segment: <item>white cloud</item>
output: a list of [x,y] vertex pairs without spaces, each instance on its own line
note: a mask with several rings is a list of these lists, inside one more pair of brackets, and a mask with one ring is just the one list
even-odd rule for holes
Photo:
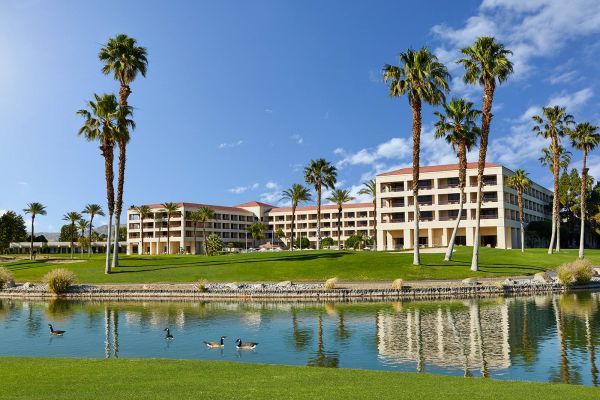
[[243,186],[237,186],[233,188],[228,189],[229,192],[236,194],[241,194],[246,192],[250,190],[255,190],[259,188],[261,186],[257,183],[252,183],[254,184]]
[[17,182],[18,185],[23,186],[27,186],[29,185],[28,182],[22,181]]
[[271,190],[276,189],[280,187],[279,184],[276,183],[272,181],[268,181],[265,185],[265,188]]
[[393,138],[388,141],[380,144],[374,149],[362,149],[354,153],[349,153],[341,148],[337,148],[334,150],[334,154],[343,158],[337,162],[337,167],[342,168],[348,165],[371,165],[381,160],[388,159],[401,159],[411,153],[411,144],[406,138]]
[[587,102],[593,95],[593,92],[591,88],[585,88],[576,92],[572,93],[561,92],[560,94],[556,95],[549,99],[548,105],[559,105],[567,108],[567,112],[571,113]]
[[561,72],[557,72],[552,75],[548,80],[552,85],[563,84],[568,83],[575,80],[578,76],[578,72],[574,70],[568,70],[570,71]]
[[265,114],[266,113],[271,114],[274,112],[272,111],[274,110],[268,108],[264,109]]
[[268,181],[264,186],[266,190],[259,195],[261,201],[271,204],[282,206],[282,201],[281,197],[282,190],[281,186],[277,183],[272,181]]
[[223,149],[236,147],[240,146],[244,143],[243,140],[238,140],[238,141],[226,143],[227,142],[221,143],[218,146],[219,149]]
[[292,140],[296,142],[296,144],[301,145],[303,144],[304,138],[298,134],[295,134],[290,137]]

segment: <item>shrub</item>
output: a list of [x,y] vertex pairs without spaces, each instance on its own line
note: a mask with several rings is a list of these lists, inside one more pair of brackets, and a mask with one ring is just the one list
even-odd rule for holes
[[338,282],[338,280],[335,276],[334,278],[331,278],[325,281],[324,285],[324,289],[330,290],[335,289]]
[[197,290],[201,292],[206,292],[207,290],[208,280],[204,279],[199,279],[196,285]]
[[321,243],[321,247],[327,247],[334,246],[335,242],[334,242],[333,238],[330,237],[326,237],[322,239]]
[[361,241],[361,236],[354,234],[353,233],[345,242],[345,249],[355,249],[359,248]]
[[396,279],[392,282],[391,287],[393,289],[399,290],[402,289],[403,285],[403,279]]
[[205,248],[206,254],[210,256],[217,255],[221,253],[223,249],[223,242],[221,238],[217,235],[216,234],[212,234],[207,237],[205,244]]
[[557,270],[558,280],[564,285],[570,285],[574,283],[579,284],[585,284],[589,283],[594,275],[594,270],[590,262],[584,259],[585,260],[578,260],[574,262],[560,265]]
[[310,248],[310,242],[308,238],[306,237],[299,237],[298,239],[297,237],[295,244],[296,248],[298,248],[305,249]]
[[14,278],[12,274],[7,268],[1,267],[0,268],[0,290],[8,288],[13,287],[15,283]]
[[72,271],[60,268],[49,271],[43,279],[48,285],[49,291],[55,294],[60,294],[66,292],[72,284],[76,283],[76,276]]

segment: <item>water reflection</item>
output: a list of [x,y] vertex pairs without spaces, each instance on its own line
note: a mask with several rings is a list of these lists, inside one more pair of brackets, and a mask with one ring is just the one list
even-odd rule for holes
[[[153,357],[239,360],[247,362],[276,363],[325,367],[343,367],[431,372],[455,375],[550,381],[599,386],[598,355],[600,320],[599,293],[581,292],[560,295],[486,299],[471,299],[437,302],[413,301],[382,303],[222,302],[130,302],[91,302],[56,300],[45,302],[0,300],[0,329],[3,333],[0,355],[91,357]],[[233,343],[235,337],[261,343],[255,352],[237,352]],[[203,342],[222,336],[229,336],[223,349],[207,349]],[[67,331],[64,337],[54,338],[46,331],[47,322]],[[165,344],[163,329],[170,326],[178,339]]]

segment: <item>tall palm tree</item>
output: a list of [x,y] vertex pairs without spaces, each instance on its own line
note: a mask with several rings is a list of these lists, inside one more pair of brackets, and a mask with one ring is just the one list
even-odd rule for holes
[[90,216],[89,227],[89,235],[88,233],[89,244],[88,255],[91,256],[92,252],[92,241],[93,221],[95,216],[103,216],[105,215],[100,204],[87,204],[82,212],[83,214],[87,214]]
[[291,226],[290,246],[290,250],[293,251],[294,243],[294,239],[295,217],[296,209],[299,204],[305,202],[310,201],[312,197],[308,189],[300,184],[293,184],[290,188],[282,192],[282,200],[291,200],[292,215]]
[[140,217],[141,237],[141,253],[145,255],[144,236],[144,219],[145,219],[149,218],[152,212],[150,207],[146,205],[142,205],[140,206],[135,208],[137,212],[138,212]]
[[355,198],[351,195],[349,190],[343,189],[336,189],[327,199],[327,200],[336,204],[338,213],[337,218],[337,234],[338,250],[341,250],[341,218],[342,214],[343,204],[354,200]]
[[[128,104],[128,98],[131,93],[130,85],[139,74],[146,76],[148,62],[146,48],[137,45],[137,40],[124,34],[118,34],[114,38],[110,38],[105,46],[101,48],[98,57],[103,64],[102,71],[105,75],[111,75],[120,83],[119,96],[119,106],[121,110],[127,110],[131,115],[131,108]],[[134,129],[135,125],[130,122],[127,113],[122,113],[118,119],[119,134],[117,140],[119,148],[118,182],[117,187],[117,198],[115,206],[116,228],[117,234],[115,238],[112,268],[118,266],[118,252],[119,246],[118,235],[123,198],[126,156],[126,147],[129,140],[129,128]]]
[[306,183],[314,186],[317,196],[317,229],[316,233],[317,237],[317,243],[316,247],[318,251],[320,248],[321,235],[320,231],[321,213],[321,198],[323,189],[334,189],[337,179],[337,171],[336,167],[332,165],[324,159],[313,160],[305,167],[304,174]]
[[475,146],[480,135],[480,130],[476,125],[476,121],[482,112],[473,108],[473,103],[463,99],[453,98],[450,103],[443,105],[444,113],[436,112],[434,113],[438,118],[435,124],[435,138],[445,138],[457,154],[458,160],[460,200],[458,213],[456,223],[449,242],[445,257],[445,261],[450,261],[452,258],[454,245],[462,216],[463,208],[463,204],[465,200],[465,192],[467,161],[467,153]]
[[588,178],[587,157],[588,153],[595,149],[600,143],[600,135],[598,132],[598,127],[587,122],[577,124],[574,130],[568,132],[571,139],[573,147],[583,152],[583,156],[581,178],[580,209],[580,221],[581,225],[580,230],[579,258],[584,259],[584,239],[586,215],[586,200],[588,185]]
[[179,208],[178,204],[171,202],[167,202],[162,204],[163,209],[164,208],[167,215],[167,254],[171,254],[170,241],[170,222],[172,217],[177,213]]
[[253,239],[253,246],[257,245],[256,244],[256,240],[259,240],[264,238],[265,236],[264,232],[266,229],[265,225],[261,223],[254,223],[252,224],[246,228],[247,233],[250,233]]
[[566,113],[566,108],[559,106],[549,106],[542,109],[542,115],[536,115],[532,117],[533,121],[537,124],[533,127],[533,132],[547,139],[551,139],[551,149],[553,157],[552,165],[553,169],[554,187],[553,199],[552,228],[551,238],[548,251],[548,255],[552,253],[554,242],[556,237],[556,251],[560,252],[560,242],[558,230],[560,229],[560,222],[559,211],[560,207],[559,196],[559,186],[560,158],[559,148],[561,138],[565,135],[571,125],[575,123],[572,115]]
[[419,246],[419,226],[418,187],[420,167],[420,140],[422,119],[421,112],[423,102],[433,105],[445,102],[444,92],[449,90],[448,81],[450,77],[446,67],[440,61],[425,47],[417,51],[410,49],[399,54],[400,65],[385,65],[383,69],[384,81],[389,84],[389,96],[398,97],[407,94],[409,104],[412,110],[412,132],[413,136],[412,179],[414,206],[414,248],[413,265],[420,265]]
[[33,258],[33,249],[34,235],[35,237],[34,231],[35,217],[38,215],[47,215],[46,207],[42,204],[38,202],[32,202],[27,205],[27,208],[23,209],[24,213],[31,215],[31,227],[30,250],[30,260],[34,259]]
[[[89,227],[90,223],[86,220],[82,218],[77,222],[80,238],[85,238],[85,232],[88,227]],[[84,241],[80,241],[81,245],[81,256],[83,257],[84,250],[83,245],[84,247],[85,239]]]
[[478,165],[478,186],[475,235],[474,240],[471,270],[478,271],[480,236],[480,223],[482,199],[483,176],[486,160],[488,141],[492,116],[492,105],[496,86],[506,81],[513,71],[512,62],[507,58],[513,53],[492,37],[478,37],[472,46],[460,50],[466,56],[457,61],[465,67],[464,82],[468,84],[478,84],[483,86],[483,104]]
[[199,220],[202,224],[203,240],[205,255],[207,256],[209,255],[206,246],[207,235],[206,232],[206,227],[208,222],[216,218],[216,214],[214,210],[207,206],[202,206],[197,210],[199,214]]
[[372,197],[373,209],[373,228],[375,233],[374,238],[374,249],[377,250],[377,218],[376,195],[376,182],[375,178],[370,180],[363,183],[363,188],[360,189],[358,193],[360,195],[366,195]]
[[163,217],[162,213],[163,214],[164,210],[162,209],[157,209],[154,213],[154,219],[155,221],[154,225],[156,229],[156,221],[158,221],[158,229],[157,248],[157,252],[155,253],[159,254],[161,253],[160,246],[160,242],[162,234]]
[[194,211],[190,213],[190,219],[193,224],[193,228],[194,246],[193,254],[197,254],[197,227],[198,223],[202,222],[202,216],[198,209]]
[[112,226],[115,202],[114,195],[114,173],[113,169],[117,116],[119,113],[119,108],[118,103],[114,94],[106,94],[100,95],[94,94],[95,101],[89,101],[87,105],[89,109],[81,109],[76,113],[85,119],[84,124],[79,131],[79,135],[83,135],[89,141],[99,140],[100,144],[100,149],[105,161],[105,173],[108,219],[108,225],[105,266],[105,274],[111,274],[110,256],[111,254]]
[[71,258],[73,258],[73,249],[74,237],[77,232],[75,225],[82,217],[80,213],[76,212],[72,211],[74,212],[70,212],[66,213],[63,217],[63,220],[66,221],[70,222],[70,248]]
[[517,169],[514,174],[507,179],[507,185],[513,187],[517,192],[519,212],[521,247],[521,251],[524,252],[525,244],[524,218],[523,203],[523,193],[531,187],[531,181],[528,177],[528,174],[522,169]]

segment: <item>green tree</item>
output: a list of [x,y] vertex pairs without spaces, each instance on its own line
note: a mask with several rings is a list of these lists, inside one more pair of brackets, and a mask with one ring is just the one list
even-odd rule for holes
[[140,219],[141,237],[141,253],[145,255],[144,234],[144,220],[150,217],[152,213],[151,208],[146,205],[142,205],[138,207],[135,207],[135,209],[139,214]]
[[304,170],[304,175],[306,183],[312,185],[315,189],[317,196],[317,229],[316,233],[317,237],[317,250],[320,249],[321,233],[320,234],[321,216],[321,205],[322,189],[334,189],[337,178],[337,171],[336,167],[332,165],[323,158],[315,160],[311,160]]
[[335,189],[332,193],[327,199],[329,201],[337,205],[337,209],[338,213],[337,218],[337,236],[338,250],[341,250],[341,221],[343,206],[344,204],[354,200],[355,198],[351,195],[349,190],[343,189]]
[[30,260],[34,259],[33,258],[33,244],[35,235],[34,232],[35,223],[35,219],[37,215],[47,215],[46,207],[42,204],[38,202],[32,202],[27,205],[27,207],[22,211],[26,214],[31,215],[31,229],[30,252]]
[[587,156],[592,151],[600,144],[600,135],[598,132],[598,126],[585,122],[577,124],[573,130],[568,132],[571,139],[571,143],[573,147],[583,152],[583,157],[581,175],[580,212],[580,231],[579,255],[580,260],[584,258],[585,229],[586,217],[586,202],[588,186],[588,179]]
[[84,214],[88,214],[90,218],[89,222],[88,231],[89,229],[88,238],[88,253],[91,258],[92,251],[91,247],[92,243],[93,221],[95,216],[105,216],[105,215],[100,204],[87,204],[82,212]]
[[205,242],[205,251],[207,256],[211,256],[216,255],[223,251],[223,247],[224,247],[222,239],[217,235],[213,233],[206,237]]
[[63,217],[63,221],[68,221],[70,224],[70,229],[71,235],[69,239],[70,239],[70,252],[71,258],[73,258],[73,254],[74,248],[73,250],[74,241],[76,240],[75,237],[77,234],[76,224],[82,217],[80,213],[74,211],[72,212],[66,213]]
[[100,95],[94,94],[95,101],[88,101],[88,109],[81,109],[76,113],[84,118],[84,124],[79,131],[79,135],[83,135],[88,141],[100,141],[100,149],[105,162],[105,173],[108,219],[108,229],[106,250],[105,273],[110,275],[111,271],[111,257],[112,229],[115,202],[114,193],[114,173],[113,169],[114,159],[114,149],[115,139],[117,135],[117,120],[119,113],[119,107],[115,94],[106,94]]
[[[60,230],[59,237],[59,241],[62,242],[70,242],[72,238],[76,241],[79,237],[77,230],[78,229],[71,224],[69,222],[68,224],[62,225]],[[37,242],[37,236],[36,238],[35,242],[36,240]]]
[[286,236],[284,230],[281,228],[277,228],[275,232],[276,237],[280,239],[278,240],[281,240],[281,238],[285,238]]
[[506,81],[513,71],[512,62],[507,58],[513,53],[492,37],[478,37],[472,45],[461,50],[464,57],[457,61],[466,69],[463,78],[464,82],[468,84],[478,84],[483,87],[483,104],[478,164],[478,186],[475,235],[474,240],[471,270],[478,271],[479,265],[480,226],[483,182],[483,175],[485,167],[489,135],[492,118],[492,109],[494,93],[497,85]]
[[257,222],[252,224],[246,228],[246,231],[252,236],[253,240],[253,246],[255,246],[257,240],[260,240],[265,238],[265,234],[264,232],[266,229],[265,225]]
[[521,251],[524,252],[525,244],[524,214],[523,207],[524,209],[523,195],[525,191],[531,188],[531,181],[528,177],[528,175],[525,171],[521,169],[517,169],[507,180],[507,184],[511,187],[516,190],[518,199],[519,215],[520,226],[521,234]]
[[87,240],[82,240],[85,239],[85,232],[87,228],[88,228],[90,224],[87,220],[83,219],[81,219],[77,222],[77,226],[80,233],[79,235],[79,239],[78,241],[80,245],[81,250],[81,256],[83,256],[84,251],[84,247],[81,246],[82,242],[83,244],[84,242],[89,249],[89,241]]
[[193,253],[193,254],[197,254],[197,227],[198,223],[202,222],[202,215],[199,210],[194,210],[194,211],[190,213],[190,219],[193,225],[194,248]]
[[358,194],[363,195],[370,196],[372,200],[373,206],[373,228],[375,233],[374,238],[374,247],[377,251],[377,239],[376,241],[377,233],[377,218],[376,185],[376,179],[372,179],[363,183],[363,187],[359,190]]
[[306,202],[311,200],[311,194],[307,188],[299,184],[293,184],[290,188],[282,192],[282,200],[287,200],[291,201],[292,215],[291,225],[290,246],[290,250],[293,251],[295,240],[294,232],[295,228],[295,217],[297,206],[301,203]]
[[179,208],[178,204],[171,202],[166,202],[168,203],[163,203],[162,206],[164,208],[167,215],[167,254],[171,254],[170,241],[170,222],[172,217],[175,216],[179,209]]
[[[335,241],[330,237],[326,237],[321,240],[321,247],[329,247],[334,245],[335,243]],[[339,248],[339,243],[338,244],[338,250]],[[339,240],[337,241],[339,242]]]
[[0,253],[7,252],[10,248],[10,242],[18,242],[25,241],[27,237],[27,232],[25,222],[22,216],[18,215],[12,211],[8,211],[1,215],[0,216]]
[[551,106],[542,108],[542,115],[536,115],[532,117],[533,121],[537,124],[532,128],[534,133],[547,139],[551,139],[552,162],[554,183],[553,205],[552,216],[553,227],[548,252],[548,254],[552,254],[553,244],[556,237],[556,252],[560,252],[560,224],[559,211],[560,207],[559,200],[559,189],[560,155],[559,148],[561,138],[565,135],[568,130],[569,125],[574,124],[573,116],[566,113],[566,108],[558,106]]
[[[130,138],[129,129],[134,129],[135,125],[129,117],[132,109],[128,104],[128,97],[132,93],[130,85],[139,74],[146,76],[148,62],[146,47],[138,46],[136,40],[124,34],[119,34],[110,39],[100,50],[98,57],[103,64],[101,73],[111,76],[120,83],[119,96],[119,108],[121,112],[118,119],[118,131],[117,142],[119,150],[117,197],[115,207],[116,231],[119,232],[124,187],[126,156],[126,148]],[[115,239],[112,267],[118,267],[118,255],[119,243],[118,236],[116,241]]]
[[449,90],[448,81],[450,77],[446,67],[438,61],[437,57],[426,48],[417,51],[410,49],[399,54],[400,65],[384,65],[384,81],[389,84],[389,95],[393,97],[408,95],[408,101],[412,111],[412,134],[413,144],[412,167],[412,180],[414,204],[414,246],[413,265],[420,265],[419,244],[419,220],[418,191],[420,164],[420,141],[422,120],[421,111],[423,102],[433,105],[445,102],[444,92]]
[[434,124],[435,128],[435,137],[438,139],[445,138],[446,142],[452,146],[453,150],[457,153],[458,161],[460,200],[459,198],[459,208],[456,223],[449,242],[445,257],[445,261],[450,261],[452,258],[454,246],[462,215],[465,199],[466,171],[467,171],[467,153],[475,146],[480,135],[480,130],[476,125],[476,121],[482,112],[473,108],[473,103],[463,99],[453,98],[449,104],[443,104],[444,113],[437,112],[433,113],[439,118]]
[[302,249],[306,249],[310,248],[310,241],[307,237],[299,236],[294,243],[294,245],[298,248]]
[[210,255],[208,252],[208,238],[206,232],[206,228],[209,221],[216,218],[216,214],[214,210],[207,206],[202,206],[197,210],[199,214],[199,220],[202,224],[203,239],[205,251],[205,253],[208,257]]

